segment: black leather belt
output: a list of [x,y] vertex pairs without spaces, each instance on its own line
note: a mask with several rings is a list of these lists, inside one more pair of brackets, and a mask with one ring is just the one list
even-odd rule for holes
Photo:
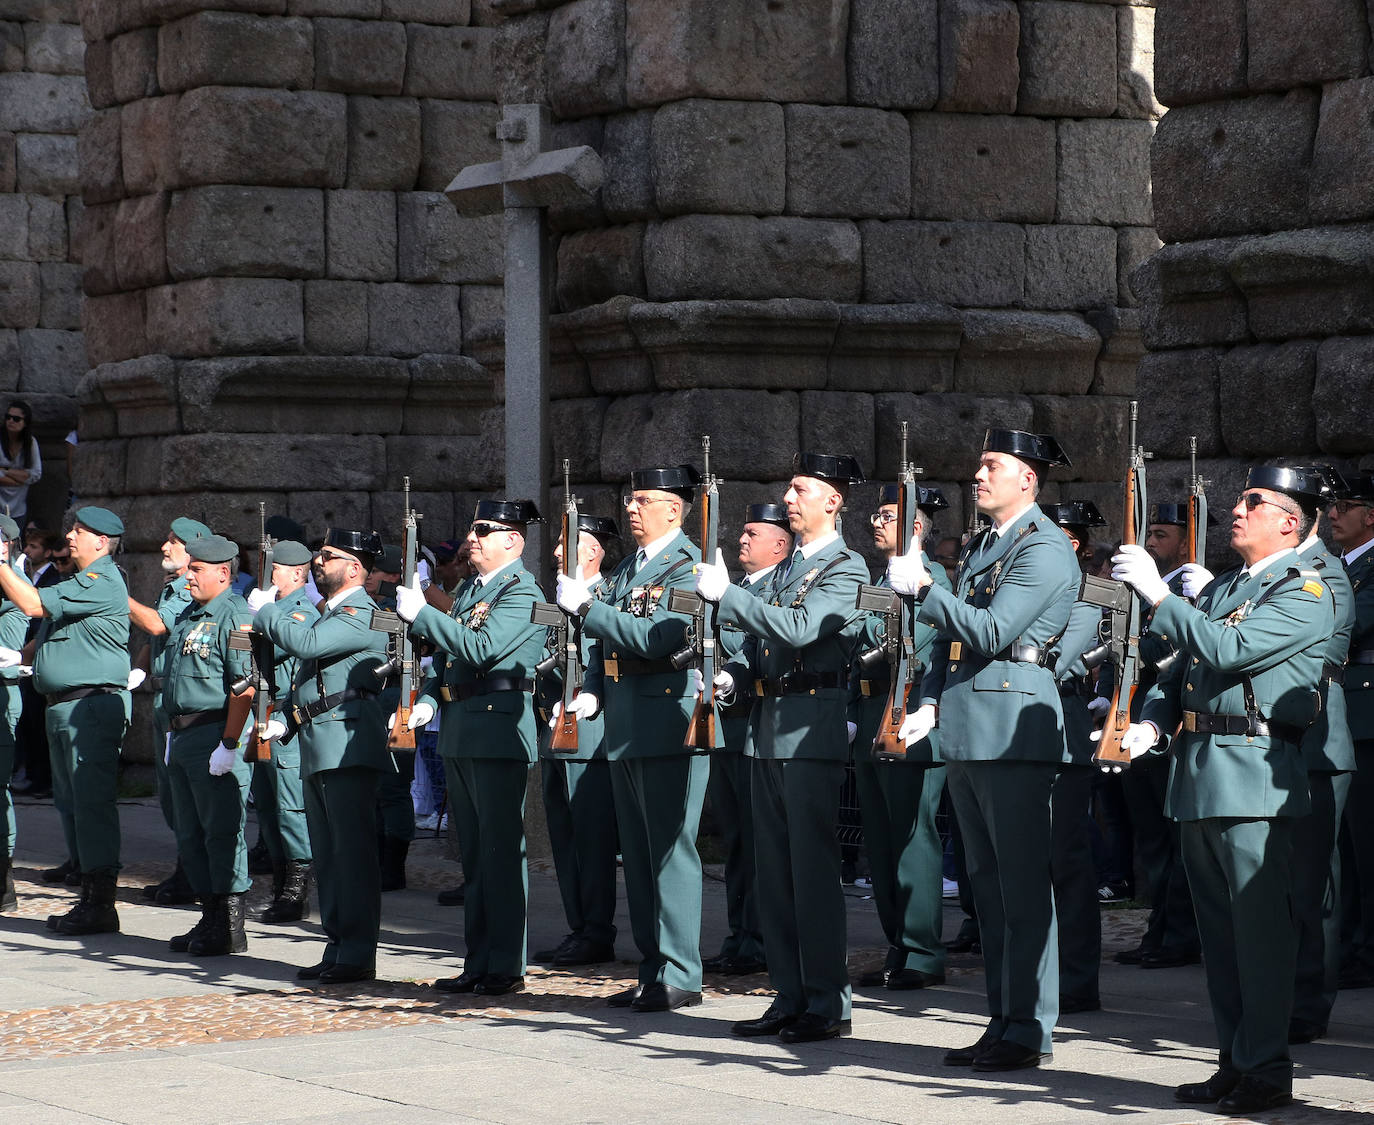
[[[889,669],[881,678],[876,676],[858,680],[857,684],[861,695],[866,698],[886,698],[891,690],[891,674]],[[916,670],[908,684],[908,691],[919,688],[924,672],[924,663]]]
[[377,692],[361,689],[350,688],[320,698],[308,704],[295,706],[290,709],[290,716],[297,727],[304,726],[320,715],[326,713],[342,703],[357,699],[370,699],[376,696]]
[[72,689],[61,693],[46,694],[44,698],[48,706],[74,701],[97,695],[115,694],[124,689],[113,686],[99,686]]
[[1344,685],[1346,671],[1345,666],[1331,663],[1324,663],[1322,671],[1322,679],[1337,684]]
[[808,672],[793,672],[774,679],[763,678],[754,680],[754,695],[763,698],[807,693],[812,694],[820,690],[846,687],[847,677],[837,672],[816,673]]
[[1050,652],[1038,646],[1016,643],[997,655],[994,659],[1016,662],[1029,663],[1044,667],[1050,658]]
[[204,725],[215,723],[223,724],[227,716],[227,709],[220,710],[184,713],[168,717],[168,726],[170,731],[180,731]]
[[161,691],[163,686],[164,678],[161,676],[149,676],[147,682],[151,691]]
[[673,666],[670,660],[664,659],[654,660],[631,657],[603,657],[603,673],[616,682],[624,676],[665,674],[682,671]]
[[1368,649],[1357,652],[1353,652],[1349,657],[1347,663],[1351,665],[1367,665],[1374,664],[1374,649]]
[[534,680],[509,677],[490,676],[452,686],[446,685],[439,688],[438,695],[442,702],[449,703],[503,691],[533,692]]
[[1191,733],[1214,734],[1274,738],[1295,744],[1301,743],[1303,732],[1299,727],[1290,724],[1262,720],[1248,715],[1216,715],[1186,711],[1183,713],[1182,730]]

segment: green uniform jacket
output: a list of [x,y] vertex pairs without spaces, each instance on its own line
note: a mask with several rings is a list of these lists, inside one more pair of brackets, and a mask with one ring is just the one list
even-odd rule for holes
[[[731,706],[719,708],[719,718],[724,744],[717,753],[741,754],[745,751],[748,738],[749,717],[752,709],[752,696],[741,691]],[[719,626],[720,643],[717,657],[722,668],[742,651],[747,634],[739,628],[720,619]],[[758,598],[770,597],[772,582],[776,572],[776,566],[756,581],[739,583],[739,588]]]
[[[1355,740],[1374,740],[1374,547],[1354,560],[1347,570],[1353,593],[1355,617],[1349,653],[1349,663],[1344,690],[1348,725]],[[1361,656],[1364,652],[1368,654],[1361,663]]]
[[[594,759],[605,759],[604,736],[604,711],[600,710],[591,719],[577,719],[578,737],[577,752],[553,754],[549,750],[552,734],[549,724],[554,704],[561,701],[563,686],[561,666],[539,677],[536,690],[538,701],[536,720],[538,724],[538,738],[541,755],[553,760],[585,762]],[[584,673],[590,662],[594,645],[592,640],[583,630],[580,640],[580,653]],[[600,576],[589,588],[594,598],[600,600],[608,589],[606,578]],[[552,643],[553,630],[549,629],[545,640],[546,652]]]
[[757,699],[750,715],[748,750],[750,756],[768,759],[845,759],[849,756],[846,723],[849,670],[865,615],[855,607],[857,591],[869,579],[865,562],[838,537],[804,560],[778,566],[765,598],[734,585],[727,588],[720,602],[720,615],[747,632],[741,652],[726,665],[740,693],[751,691],[755,679],[777,680],[790,673],[818,674],[835,678],[836,685]]
[[[1168,596],[1154,609],[1152,629],[1184,650],[1179,659],[1150,691],[1141,715],[1165,733],[1174,731],[1187,711],[1218,715],[1245,715],[1244,678],[1250,676],[1261,717],[1306,728],[1315,716],[1315,701],[1325,645],[1336,626],[1331,596],[1317,574],[1290,551],[1253,578],[1240,569],[1225,573],[1200,593],[1196,609],[1179,596]],[[1166,814],[1177,820],[1284,817],[1306,815],[1310,807],[1306,765],[1298,745],[1276,738],[1180,732],[1174,741]],[[1254,609],[1254,601],[1278,582],[1284,587]]]
[[299,661],[284,703],[284,712],[350,688],[364,692],[368,695],[343,702],[315,718],[301,731],[301,774],[304,779],[321,770],[360,766],[387,772],[396,768],[386,747],[385,718],[377,698],[378,680],[373,671],[386,659],[385,635],[370,628],[375,602],[359,587],[351,589],[342,601],[313,620],[306,610],[281,601],[264,606],[258,613],[254,627]]
[[532,763],[537,755],[537,735],[531,691],[498,690],[441,705],[440,687],[458,687],[488,677],[533,681],[535,666],[543,654],[546,629],[531,622],[531,607],[543,597],[533,577],[518,560],[491,575],[484,585],[472,576],[461,584],[448,614],[427,605],[422,608],[411,628],[412,636],[432,642],[449,655],[442,662],[436,654],[433,676],[424,683],[419,699],[442,711],[439,746],[443,755],[464,758],[520,759]]
[[153,706],[161,710],[163,692],[161,682],[164,651],[168,642],[168,636],[179,615],[192,601],[188,589],[188,578],[183,573],[163,585],[155,600],[154,610],[169,633],[149,636],[149,673],[156,678],[153,687]]
[[[1353,771],[1356,767],[1354,747],[1348,720],[1344,690],[1341,684],[1324,678],[1319,689],[1322,699],[1321,712],[1302,740],[1302,748],[1309,772],[1335,773]],[[1305,545],[1297,552],[1307,565],[1318,572],[1330,593],[1334,609],[1335,629],[1323,652],[1324,664],[1342,669],[1350,650],[1350,641],[1355,623],[1354,595],[1351,583],[1340,560],[1330,554],[1319,539],[1310,545]]]
[[109,556],[101,556],[87,568],[79,570],[54,585],[37,590],[47,617],[40,629],[33,679],[35,690],[43,694],[57,694],[84,687],[105,686],[126,692],[130,666],[128,647],[129,642],[128,591],[122,575]]
[[584,617],[584,630],[595,642],[587,669],[584,689],[603,701],[607,759],[671,756],[685,753],[683,742],[696,697],[689,669],[653,671],[642,674],[611,676],[605,663],[625,658],[663,662],[686,645],[688,617],[667,612],[667,589],[695,587],[694,565],[700,558],[698,549],[680,532],[635,572],[635,553],[626,557],[611,574],[604,599],[593,601]]
[[[853,744],[854,753],[859,756],[869,754],[886,706],[887,695],[890,690],[890,666],[886,660],[878,660],[868,665],[860,665],[856,658],[850,685],[850,721],[855,722],[859,729]],[[912,634],[912,657],[913,691],[908,693],[907,706],[917,706],[920,698],[920,687],[938,636],[934,626],[917,621]],[[886,635],[886,616],[874,613],[863,618],[855,654],[861,655],[881,645]],[[937,728],[924,740],[907,748],[906,762],[925,764],[940,762],[940,732]],[[935,583],[948,591],[952,588],[943,567],[931,567],[928,557],[923,550],[922,561]],[[876,584],[886,588],[888,581],[885,571]],[[865,683],[869,685],[867,694],[862,690]]]
[[[1043,648],[1064,634],[1081,581],[1081,571],[1067,536],[1033,503],[1000,538],[990,527],[973,538],[962,554],[952,593],[935,584],[925,589],[917,620],[935,626],[941,635],[932,652],[931,666],[922,686],[922,703],[938,704],[942,735],[941,751],[946,761],[1021,760],[1056,762],[1067,760],[1061,707],[1053,672],[1034,663],[1002,658],[1014,643]],[[961,645],[955,657],[950,650],[954,643]]]
[[[249,654],[229,650],[229,637],[240,625],[251,624],[253,616],[244,599],[229,588],[204,605],[191,600],[174,622],[166,638],[160,672],[163,678],[163,708],[169,717],[192,713],[222,710],[227,706],[232,683],[246,675]],[[217,733],[224,730],[222,722]]]
[[1075,689],[1070,702],[1060,699],[1064,717],[1066,744],[1069,761],[1077,765],[1091,765],[1095,745],[1090,738],[1094,724],[1086,705],[1091,695],[1082,682],[1087,673],[1081,655],[1098,644],[1098,627],[1102,620],[1101,608],[1082,602],[1075,602],[1071,610],[1069,623],[1062,638],[1056,647],[1058,653],[1053,667],[1056,680],[1062,689]]
[[[8,599],[0,599],[0,647],[4,647],[19,650],[23,648],[30,620],[27,615]],[[16,686],[22,677],[18,665],[0,670],[0,682]],[[22,569],[15,567],[12,572],[27,585],[33,585]]]

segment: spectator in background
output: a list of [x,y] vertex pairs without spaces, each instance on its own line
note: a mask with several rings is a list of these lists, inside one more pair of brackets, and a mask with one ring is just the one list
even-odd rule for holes
[[0,507],[22,528],[26,523],[29,487],[41,478],[42,467],[38,444],[32,433],[32,410],[23,400],[11,399],[5,410],[3,435],[0,439]]
[[930,559],[943,567],[950,582],[952,582],[957,565],[960,549],[960,541],[957,537],[948,536],[939,540]]

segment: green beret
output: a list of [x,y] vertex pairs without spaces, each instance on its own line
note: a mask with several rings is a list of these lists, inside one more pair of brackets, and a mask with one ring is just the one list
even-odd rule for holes
[[21,531],[17,522],[7,515],[0,515],[0,533],[6,541],[13,541],[20,537]]
[[170,523],[170,533],[186,545],[198,538],[209,537],[213,534],[210,528],[199,521],[186,517],[179,517]]
[[196,538],[187,544],[187,552],[191,559],[214,564],[228,563],[236,559],[239,553],[237,544],[219,535],[209,535]]
[[122,520],[114,513],[104,508],[96,506],[84,506],[75,512],[75,521],[96,534],[107,536],[119,536],[124,534],[125,526]]
[[310,550],[302,544],[293,540],[283,540],[276,543],[273,548],[273,563],[291,566],[309,564],[313,556]]

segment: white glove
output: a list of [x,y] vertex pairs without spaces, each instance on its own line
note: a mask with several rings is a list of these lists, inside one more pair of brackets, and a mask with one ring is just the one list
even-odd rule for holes
[[696,567],[696,590],[705,600],[714,603],[719,601],[730,584],[729,574],[725,567],[722,551],[717,547],[714,563],[710,564],[703,562]]
[[[571,712],[576,719],[585,720],[594,717],[600,708],[599,698],[589,692],[579,692],[574,698],[570,706]],[[561,699],[554,704],[549,725],[551,729],[555,728],[562,715],[563,710]]]
[[423,607],[428,604],[420,585],[420,579],[417,573],[409,586],[398,585],[396,593],[396,612],[403,621],[410,623],[414,621]]
[[22,655],[20,651],[13,649],[0,647],[0,668],[7,668],[20,666],[22,662]]
[[220,776],[230,772],[235,766],[238,756],[237,751],[229,749],[222,742],[212,753],[209,760],[209,772],[211,776]]
[[24,665],[20,664],[18,668],[18,673],[21,678],[33,676],[33,668],[29,665]]
[[913,537],[911,545],[905,555],[895,557],[889,561],[887,572],[889,585],[896,594],[907,596],[913,596],[930,583],[931,579],[922,561],[920,542]]
[[170,733],[165,737],[164,760],[164,765],[170,765]]
[[852,745],[856,737],[858,729],[858,724],[846,720],[847,736],[847,742]]
[[246,600],[251,611],[256,615],[264,605],[270,604],[276,600],[278,592],[276,586],[272,585],[265,589],[253,588],[249,590]]
[[1087,707],[1088,712],[1095,718],[1100,718],[1106,714],[1111,708],[1111,700],[1103,696],[1096,696],[1088,702]]
[[284,736],[287,732],[287,725],[280,719],[275,717],[268,720],[263,730],[261,738],[266,741],[274,741]]
[[734,695],[736,691],[736,683],[733,675],[729,672],[722,669],[713,676],[713,685],[717,693],[728,698]]
[[1172,592],[1159,574],[1154,560],[1141,546],[1128,544],[1121,546],[1112,558],[1112,578],[1130,585],[1149,605],[1157,605]]
[[[433,705],[427,701],[421,700],[416,702],[412,708],[407,724],[407,729],[413,731],[424,728],[434,719],[435,709]],[[395,713],[389,718],[389,723],[394,723]]]
[[704,697],[704,679],[700,669],[693,667],[690,672],[693,694],[698,698]]
[[581,616],[590,605],[593,599],[586,583],[578,579],[560,573],[557,578],[556,593],[557,604],[566,612],[575,616]]
[[137,689],[144,681],[147,677],[147,673],[142,668],[135,668],[130,671],[127,682],[127,690],[131,692]]
[[910,746],[928,737],[936,725],[937,713],[935,705],[925,704],[906,714],[899,730],[898,735],[906,746]]
[[[1149,752],[1159,740],[1160,732],[1154,723],[1146,721],[1137,723],[1131,723],[1122,737],[1121,744],[1122,750],[1127,753],[1132,761]],[[1123,769],[1120,765],[1102,765],[1101,771],[1119,773]],[[1091,741],[1100,742],[1102,731],[1093,731],[1090,736]]]
[[1196,563],[1187,563],[1181,569],[1183,594],[1191,600],[1195,599],[1202,590],[1214,580],[1214,575],[1207,568]]

